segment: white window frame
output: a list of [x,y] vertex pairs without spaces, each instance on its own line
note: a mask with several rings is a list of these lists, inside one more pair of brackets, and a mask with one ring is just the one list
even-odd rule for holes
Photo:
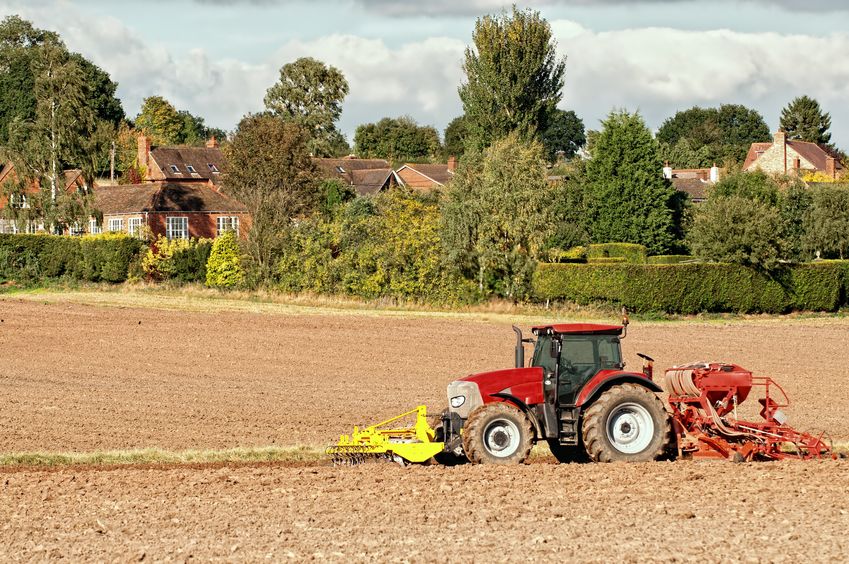
[[177,165],[171,164],[173,165],[169,165],[171,172],[177,174],[182,174],[182,173]]
[[219,170],[217,166],[213,163],[208,163],[208,167],[211,172],[214,173],[219,173]]
[[69,235],[74,236],[81,236],[85,234],[85,231],[82,226],[79,222],[76,222],[68,227]]
[[97,220],[92,218],[89,222],[89,233],[93,235],[102,233],[102,226],[98,224]]
[[239,216],[219,216],[216,221],[217,225],[217,236],[220,236],[228,231],[233,231],[238,237],[239,233]]
[[124,232],[124,218],[110,218],[108,221],[108,232]]
[[166,219],[166,236],[168,240],[177,239],[189,239],[189,224],[187,216],[168,216]]
[[136,237],[140,237],[143,223],[143,217],[128,217],[127,229],[130,236]]
[[186,168],[189,173],[195,174],[196,172],[195,168],[191,165],[186,165]]
[[29,205],[28,200],[26,194],[20,193],[14,193],[9,195],[9,207],[16,209],[28,209]]

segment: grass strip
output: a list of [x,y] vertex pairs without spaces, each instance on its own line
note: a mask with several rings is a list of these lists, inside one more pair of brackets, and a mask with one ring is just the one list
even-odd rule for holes
[[292,447],[245,447],[217,450],[198,450],[170,451],[153,448],[146,449],[105,451],[74,453],[53,453],[37,452],[0,454],[0,467],[30,466],[35,467],[51,467],[81,465],[105,465],[175,464],[280,462],[313,462],[321,460],[324,456],[324,449],[306,446]]

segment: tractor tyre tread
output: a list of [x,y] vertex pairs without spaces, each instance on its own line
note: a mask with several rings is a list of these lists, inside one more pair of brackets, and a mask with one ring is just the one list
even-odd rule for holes
[[[467,459],[474,464],[482,464],[486,463],[507,465],[524,463],[530,455],[533,444],[533,429],[530,421],[523,411],[509,404],[502,402],[485,404],[473,410],[464,424],[463,433],[463,448]],[[483,432],[488,421],[497,416],[504,416],[513,418],[519,429],[521,436],[519,445],[514,455],[503,459],[498,458],[487,454],[483,441]]]
[[[582,428],[582,440],[589,458],[596,462],[612,462],[616,461],[645,462],[659,459],[668,453],[672,442],[673,434],[669,415],[660,398],[652,391],[646,387],[635,383],[624,383],[612,387],[601,394],[584,413]],[[606,434],[606,424],[603,415],[610,412],[611,408],[625,399],[643,399],[647,408],[661,419],[659,427],[655,429],[656,437],[643,452],[632,455],[625,454],[618,451],[608,442]]]

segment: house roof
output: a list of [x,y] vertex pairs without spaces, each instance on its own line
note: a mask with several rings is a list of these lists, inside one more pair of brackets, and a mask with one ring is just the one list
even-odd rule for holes
[[313,162],[318,168],[325,178],[339,180],[353,187],[358,195],[364,195],[373,194],[381,190],[395,174],[388,161],[381,159],[360,159],[347,157],[345,158],[313,158]]
[[453,171],[450,170],[447,164],[430,164],[408,163],[401,168],[407,168],[416,172],[428,178],[438,184],[443,186],[448,183],[453,179],[454,175]]
[[125,185],[103,186],[94,188],[95,205],[104,215],[151,212],[206,212],[210,213],[221,212],[247,212],[246,207],[242,204],[204,183],[190,182],[166,182]]
[[[785,143],[818,170],[822,171],[826,171],[826,163],[829,153],[816,143],[806,142],[794,140],[789,140]],[[744,171],[747,169],[757,160],[761,154],[771,148],[774,143],[770,142],[764,142],[762,143],[753,143],[750,148],[743,166]],[[843,165],[838,159],[835,164],[835,170],[838,171],[845,169]]]
[[395,172],[390,168],[384,169],[356,170],[351,172],[352,180],[352,184],[359,195],[373,194],[379,192],[386,184]]
[[692,200],[703,200],[707,198],[707,189],[713,184],[696,177],[673,177],[671,180],[674,188],[680,192],[683,192],[688,194]]
[[[166,180],[175,180],[184,181],[203,180],[210,181],[217,185],[220,181],[220,172],[223,168],[225,160],[220,148],[216,147],[170,146],[168,147],[156,147],[151,150],[150,156],[165,176]],[[188,167],[192,167],[194,172],[190,171]],[[176,167],[176,172],[172,167]]]

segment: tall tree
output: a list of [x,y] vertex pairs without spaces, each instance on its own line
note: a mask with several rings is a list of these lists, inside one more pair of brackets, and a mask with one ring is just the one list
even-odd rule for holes
[[835,258],[844,259],[849,257],[849,189],[841,186],[818,186],[811,191],[812,203],[810,210],[804,221],[804,230],[803,243],[805,247],[811,254],[820,253],[821,258]]
[[170,102],[161,96],[149,96],[143,100],[140,112],[135,120],[135,128],[149,135],[153,143],[159,145],[171,145],[180,144],[184,139],[186,124],[186,117],[179,112]]
[[536,141],[529,143],[521,140],[517,132],[513,132],[481,153],[467,153],[447,192],[442,213],[442,238],[449,262],[458,266],[466,275],[476,279],[481,290],[493,292],[506,297],[521,298],[526,292],[534,265],[553,229],[550,217],[550,194],[542,145]]
[[474,46],[466,49],[464,67],[467,81],[458,88],[467,122],[469,149],[481,150],[497,140],[516,130],[524,139],[532,139],[547,129],[552,114],[561,98],[565,71],[565,59],[557,58],[556,47],[549,24],[537,11],[519,10],[514,6],[511,13],[503,12],[499,15],[488,15],[477,20],[473,36]]
[[794,139],[821,144],[828,144],[832,138],[829,130],[831,126],[831,117],[829,113],[823,112],[818,101],[805,95],[791,101],[781,112],[780,126],[787,134],[788,139]]
[[540,137],[546,150],[548,161],[553,162],[558,159],[558,154],[562,154],[563,158],[570,159],[574,157],[578,150],[586,144],[586,139],[583,121],[578,117],[574,111],[555,109],[551,116],[548,126]]
[[739,163],[743,161],[752,143],[768,141],[772,138],[769,129],[763,118],[757,111],[741,105],[728,104],[715,108],[704,108],[696,107],[679,112],[665,121],[658,130],[657,140],[672,147],[685,140],[691,150],[700,151],[704,146],[709,148],[707,161],[723,163],[730,161]]
[[644,244],[652,253],[661,254],[675,245],[675,190],[663,176],[658,144],[640,115],[621,111],[611,113],[602,123],[602,129],[594,140],[591,152],[592,159],[587,163],[587,184],[589,213],[592,224],[592,237],[595,242],[624,242]]
[[349,90],[347,80],[339,69],[312,58],[301,58],[280,68],[280,80],[268,89],[264,100],[267,109],[277,116],[301,126],[311,137],[311,149],[317,155],[329,153],[336,130],[336,123],[341,115],[343,102]]
[[420,126],[410,116],[403,116],[399,118],[384,118],[376,123],[364,124],[357,128],[354,136],[355,150],[356,154],[363,158],[383,158],[396,162],[434,158],[442,151],[438,133],[433,126]]
[[252,224],[247,239],[247,246],[259,278],[264,281],[270,276],[274,256],[294,218],[316,208],[318,204],[317,175],[308,150],[309,137],[298,125],[284,121],[267,114],[247,115],[240,123],[230,142],[224,148],[227,164],[223,174],[227,192],[247,207],[252,217]]
[[444,132],[444,152],[446,157],[454,156],[458,158],[464,155],[466,139],[468,132],[465,116],[459,116],[450,121]]

